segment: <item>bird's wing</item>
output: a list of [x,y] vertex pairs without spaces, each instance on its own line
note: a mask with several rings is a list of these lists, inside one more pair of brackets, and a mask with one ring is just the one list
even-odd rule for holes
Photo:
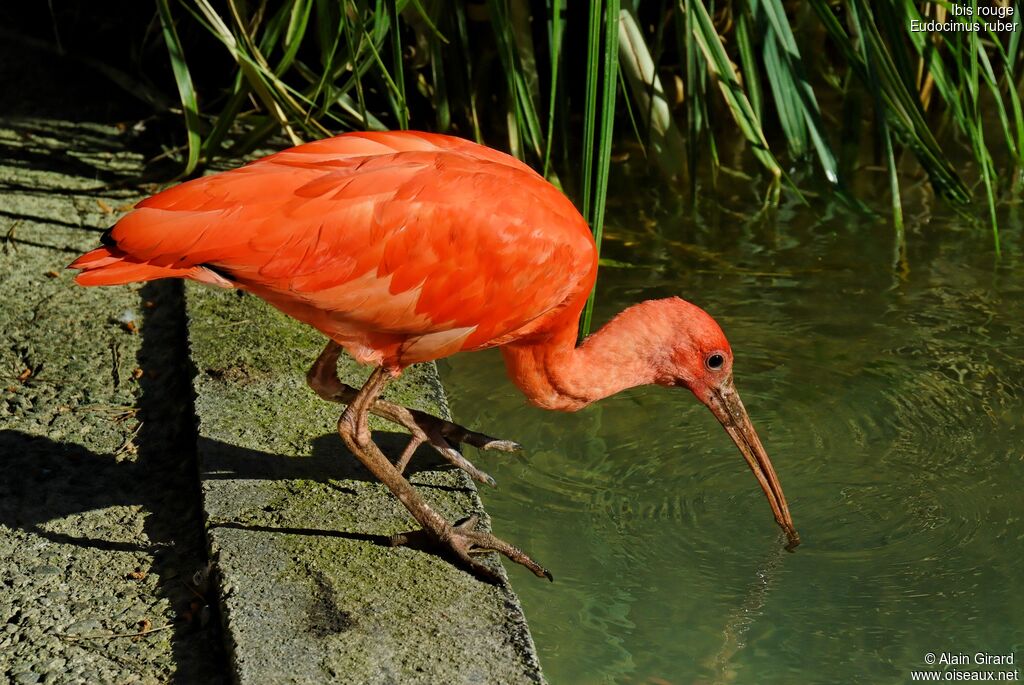
[[518,329],[561,305],[591,285],[597,257],[588,227],[570,202],[532,170],[509,156],[452,137],[405,133],[350,134],[281,152],[236,170],[188,182],[144,200],[111,230],[109,238],[133,260],[161,268],[207,267],[278,304],[288,299],[329,315],[333,321],[387,333],[413,336],[459,329],[467,331],[463,349],[480,346]]

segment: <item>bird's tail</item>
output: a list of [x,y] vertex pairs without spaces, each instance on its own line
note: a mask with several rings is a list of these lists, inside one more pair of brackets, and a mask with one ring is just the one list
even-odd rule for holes
[[170,267],[135,261],[116,247],[103,246],[80,256],[66,268],[81,270],[74,279],[78,284],[84,286],[118,285],[167,278],[186,278],[223,287],[231,287],[235,285],[213,271],[201,265],[194,265],[182,268]]

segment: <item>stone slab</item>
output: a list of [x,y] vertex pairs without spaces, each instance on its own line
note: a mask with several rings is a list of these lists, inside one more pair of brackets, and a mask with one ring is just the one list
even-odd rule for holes
[[[221,580],[221,607],[238,682],[254,685],[278,683],[543,683],[530,633],[516,596],[507,583],[497,586],[484,583],[431,552],[387,546],[388,536],[417,527],[403,507],[348,454],[334,429],[342,407],[322,401],[305,385],[305,373],[325,342],[320,334],[282,315],[256,297],[190,285],[186,295],[194,367],[201,481],[211,549]],[[421,450],[410,465],[409,479],[440,513],[454,521],[475,512],[488,522],[472,482],[462,472],[440,465],[430,450]],[[394,382],[384,397],[447,417],[445,397],[433,365],[419,365]],[[375,440],[393,457],[409,439],[387,424],[373,423]],[[343,380],[358,387],[369,372],[344,357],[341,370]]]
[[5,116],[0,123],[0,683],[219,683],[228,680],[216,621],[203,621],[205,600],[191,577],[205,567],[203,531],[196,476],[189,377],[186,362],[180,286],[169,284],[86,289],[76,286],[65,266],[80,253],[97,246],[99,236],[143,191],[127,187],[142,170],[143,162],[115,126],[97,123]]

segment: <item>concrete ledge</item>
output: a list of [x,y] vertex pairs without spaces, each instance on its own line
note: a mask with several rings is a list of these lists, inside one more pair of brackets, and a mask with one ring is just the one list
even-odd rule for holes
[[[430,552],[387,546],[387,537],[417,526],[386,488],[375,481],[345,449],[334,429],[342,407],[323,402],[306,387],[303,376],[325,342],[318,333],[286,318],[255,297],[191,286],[186,292],[199,428],[198,445],[203,496],[211,553],[219,577],[222,615],[237,680],[242,683],[543,683],[533,644],[518,600],[508,584],[498,587],[485,584]],[[441,466],[431,451],[420,451],[410,465],[410,480],[439,512],[453,520],[478,512],[487,521],[473,483],[462,472]],[[446,417],[447,403],[434,366],[408,371],[385,397]],[[375,438],[387,454],[396,455],[407,439],[388,424],[374,424]],[[357,387],[369,372],[350,362],[340,370],[344,380]]]
[[[0,116],[0,425],[0,683],[94,684],[222,683],[225,675],[216,623],[203,623],[189,579],[206,562],[193,453],[191,389],[185,363],[180,287],[167,283],[111,288],[80,288],[63,267],[79,254],[97,246],[98,236],[115,218],[113,208],[139,200],[139,190],[113,189],[141,173],[141,157],[125,148],[125,138],[115,127],[87,122]],[[50,79],[33,61],[35,55],[0,44],[0,76],[50,83],[68,113],[83,114],[62,87],[73,78]],[[6,104],[31,107],[21,88]],[[133,640],[114,637],[143,631],[146,625],[155,630]]]

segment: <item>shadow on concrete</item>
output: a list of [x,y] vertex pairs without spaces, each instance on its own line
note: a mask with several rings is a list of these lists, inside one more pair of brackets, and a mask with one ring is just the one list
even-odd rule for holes
[[106,454],[100,455],[74,444],[62,443],[16,430],[0,430],[0,472],[3,478],[6,495],[0,499],[0,524],[13,528],[20,528],[56,542],[100,549],[124,551],[147,551],[148,547],[139,544],[51,532],[44,527],[44,523],[87,511],[122,505],[141,504],[123,484],[145,479],[144,464],[118,461],[114,455]]
[[[83,225],[81,222],[77,222],[65,221],[47,216],[38,216],[22,212],[14,212],[4,209],[0,209],[0,218],[8,220],[9,223],[20,222],[26,222],[41,223],[57,225],[72,229],[81,230],[102,234],[106,229],[101,227]],[[2,145],[0,145],[0,150],[2,150]]]
[[285,527],[261,525],[257,524],[245,524],[236,522],[217,523],[214,527],[265,533],[314,536],[340,538],[376,544],[382,546],[390,546],[390,536],[352,532],[309,528]]
[[[312,440],[310,456],[283,456],[264,451],[241,447],[202,437],[198,441],[203,480],[253,480],[310,481],[328,484],[343,493],[355,495],[356,491],[344,485],[346,481],[379,482],[347,448],[336,433],[329,433]],[[465,568],[464,564],[454,553],[430,539],[410,517],[410,530],[395,536],[390,536],[346,530],[271,525],[236,521],[221,521],[211,524],[211,528],[227,529],[274,534],[285,534],[344,539],[370,543],[384,548],[399,545],[437,556],[458,568]],[[473,488],[418,481],[417,472],[449,471],[456,469],[429,446],[421,446],[413,456],[404,474],[418,490],[432,490],[465,494]],[[373,441],[393,463],[407,446],[410,436],[405,433],[373,431]],[[493,578],[478,576],[485,583],[494,583]]]
[[[79,446],[15,430],[0,430],[0,469],[6,494],[0,500],[0,524],[28,531],[55,542],[104,550],[157,553],[168,547],[202,547],[201,529],[190,542],[168,538],[166,527],[181,528],[181,516],[195,517],[198,495],[194,483],[166,482],[167,470],[188,471],[166,463],[170,457],[188,467],[188,457],[164,442],[155,447],[172,453],[152,456],[144,423],[136,442],[142,456],[136,461],[120,460],[114,454],[98,454]],[[378,482],[344,447],[336,435],[329,434],[315,440],[312,457],[289,457],[243,448],[208,439],[199,439],[203,450],[214,457],[221,468],[207,478],[279,480],[303,479],[327,483],[351,479]],[[45,528],[47,522],[113,506],[141,506],[153,513],[146,529],[153,543],[149,545],[55,532]],[[389,546],[389,537],[346,531],[253,526],[224,522],[217,527],[349,538]],[[419,451],[406,474],[446,467],[442,460],[426,450]],[[374,437],[389,456],[404,445],[403,434],[376,432]],[[165,482],[164,492],[155,503],[146,493],[145,483]],[[189,500],[188,511],[164,512],[170,501]],[[192,565],[180,573],[189,576],[205,562],[200,554],[192,554]],[[180,485],[192,491],[187,498],[175,488]],[[419,488],[439,487],[420,483]],[[444,490],[462,491],[445,485]],[[340,485],[342,491],[353,492]]]
[[[42,248],[61,252],[70,255],[78,255],[82,254],[82,250],[66,246],[58,246],[24,239],[10,236],[0,237],[0,249],[17,248],[17,246],[24,246]],[[72,262],[71,257],[65,261]]]
[[131,135],[127,133],[112,138],[108,132],[92,134],[79,123],[32,119],[4,119],[4,127],[14,133],[12,137],[0,140],[0,155],[10,167],[35,171],[48,172],[90,180],[88,186],[61,187],[56,185],[32,186],[25,184],[15,188],[10,181],[2,184],[4,189],[91,194],[116,195],[118,190],[127,190],[153,179],[144,173],[140,174],[137,163],[116,165],[116,157],[128,150],[142,152]]
[[[117,454],[99,454],[82,447],[17,430],[18,423],[0,432],[0,524],[58,543],[98,550],[147,554],[156,580],[155,594],[167,600],[179,618],[190,611],[197,596],[188,579],[207,564],[195,462],[195,436],[181,284],[156,284],[143,287],[138,310],[143,312],[141,347],[136,362],[143,373],[136,407],[140,428]],[[0,106],[4,134],[0,138],[0,157],[5,161],[0,193],[25,196],[16,204],[6,202],[0,216],[0,249],[8,253],[23,245],[51,250],[55,270],[83,251],[70,243],[68,229],[96,237],[118,218],[113,206],[141,197],[146,150],[132,126],[139,108],[120,107],[101,82],[82,77],[72,60],[26,51],[0,44],[0,81],[11,95]],[[202,624],[179,619],[173,630],[170,655],[176,667],[176,683],[220,683],[229,677],[217,620]],[[140,507],[145,513],[142,539],[133,540],[134,530],[111,517],[80,515],[114,506]],[[88,81],[89,103],[71,93]],[[90,117],[90,102],[109,115],[106,119]],[[124,121],[116,130],[95,121]],[[111,593],[119,582],[132,581],[110,577]],[[82,346],[103,344],[95,340],[81,340]]]
[[[97,454],[83,447],[12,429],[0,430],[0,480],[6,495],[0,499],[0,524],[21,529],[56,543],[102,550],[145,553],[151,558],[150,574],[156,574],[156,595],[165,598],[178,616],[171,645],[176,670],[175,683],[222,683],[228,674],[217,620],[199,622],[193,605],[202,590],[192,585],[192,576],[206,568],[207,560],[195,463],[195,434],[189,369],[186,352],[181,284],[162,283],[146,285],[140,292],[142,300],[152,304],[143,309],[142,342],[136,361],[143,374],[139,380],[141,392],[136,405],[139,431],[115,454]],[[118,525],[95,527],[96,517],[75,521],[76,515],[117,506],[140,507],[145,513],[143,543],[124,538],[131,533]],[[190,614],[193,620],[180,620]]]
[[[141,344],[135,363],[142,371],[138,397],[132,413],[139,422],[137,432],[115,453],[97,453],[76,444],[56,440],[10,427],[0,431],[0,524],[60,544],[112,552],[143,553],[147,558],[148,572],[156,586],[144,592],[166,599],[177,617],[170,642],[170,654],[175,665],[175,683],[220,683],[228,679],[219,622],[195,620],[204,613],[195,611],[199,589],[190,582],[196,572],[206,570],[207,560],[196,470],[194,418],[181,286],[173,283],[148,284],[140,292],[139,310],[143,312]],[[120,513],[81,516],[113,507],[129,507],[142,509],[144,534],[133,540],[134,528],[123,525]],[[107,579],[111,589],[132,580],[112,575]],[[95,340],[84,340],[81,345],[102,344]],[[60,383],[75,382],[65,377]],[[102,576],[92,581],[104,583]]]
[[[290,457],[228,444],[218,441],[200,437],[197,444],[204,468],[203,479],[309,480],[327,483],[345,480],[379,482],[348,450],[337,433],[328,433],[313,440],[310,457]],[[422,446],[415,453],[404,474],[408,478],[421,471],[447,470],[453,467],[430,447]],[[408,443],[410,436],[405,433],[373,431],[373,440],[392,461],[396,460]],[[441,487],[419,483],[417,487]],[[449,490],[462,491],[457,488],[442,487]]]
[[[196,463],[196,430],[191,379],[192,367],[187,354],[188,338],[182,283],[176,281],[148,282],[139,292],[142,308],[142,343],[136,360],[143,373],[139,380],[141,394],[137,404],[140,427],[135,440],[138,450],[133,472],[118,471],[113,473],[122,483],[149,482],[152,486],[141,491],[152,493],[148,501],[140,502],[150,513],[145,522],[145,532],[154,547],[154,566],[158,573],[171,563],[177,565],[167,582],[162,577],[158,588],[180,615],[195,598],[197,588],[185,585],[179,578],[192,578],[197,570],[207,568],[207,552]],[[174,681],[183,683],[219,681],[228,672],[219,619],[197,626],[179,621],[172,644],[175,661],[179,669]],[[160,548],[172,548],[177,554],[159,554]],[[206,603],[213,613],[217,604],[211,597]]]

